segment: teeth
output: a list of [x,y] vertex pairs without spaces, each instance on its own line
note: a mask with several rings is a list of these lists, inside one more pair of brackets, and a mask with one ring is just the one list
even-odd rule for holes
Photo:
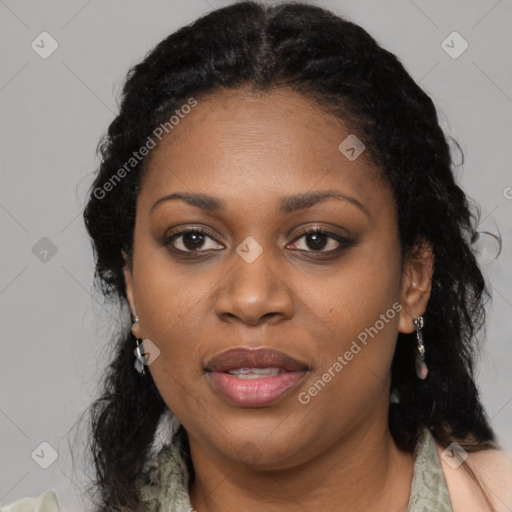
[[252,379],[266,377],[271,377],[279,375],[282,371],[278,368],[242,368],[238,369],[227,370],[227,373],[242,379]]

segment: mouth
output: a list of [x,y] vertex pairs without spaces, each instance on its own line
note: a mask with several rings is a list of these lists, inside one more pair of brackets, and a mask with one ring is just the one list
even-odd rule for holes
[[215,392],[233,404],[240,407],[261,407],[273,405],[294,389],[309,370],[307,365],[282,352],[266,348],[254,349],[237,348],[229,350],[210,360],[205,369],[210,384]]

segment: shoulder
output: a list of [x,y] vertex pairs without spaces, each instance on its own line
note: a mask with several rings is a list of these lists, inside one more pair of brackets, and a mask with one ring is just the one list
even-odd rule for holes
[[35,498],[26,497],[18,500],[10,504],[0,507],[0,512],[61,512],[59,506],[56,495],[53,491],[44,491],[42,494]]
[[[487,449],[475,452],[468,452],[462,451],[454,456],[454,452],[437,445],[438,450],[450,495],[454,512],[470,510],[476,512],[488,512],[492,510],[485,498],[485,494],[489,501],[497,512],[509,512],[512,508],[512,457],[504,451],[496,449]],[[470,475],[472,471],[478,482]]]

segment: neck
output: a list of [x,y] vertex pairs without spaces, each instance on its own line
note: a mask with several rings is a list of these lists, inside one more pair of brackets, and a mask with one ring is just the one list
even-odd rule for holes
[[343,512],[362,510],[369,512],[388,510],[406,511],[414,465],[413,454],[401,452],[396,446],[386,425],[375,426],[368,430],[359,425],[354,430],[313,458],[293,468],[273,470],[262,470],[232,461],[221,456],[210,453],[194,439],[190,439],[191,454],[195,472],[195,479],[190,489],[191,503],[197,512],[209,512],[225,510],[236,510],[257,511],[280,512],[302,510],[317,510]]

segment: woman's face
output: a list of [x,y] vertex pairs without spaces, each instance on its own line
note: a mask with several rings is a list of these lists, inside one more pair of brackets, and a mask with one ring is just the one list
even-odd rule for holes
[[[430,285],[422,266],[406,264],[402,272],[396,210],[391,191],[379,178],[363,152],[358,158],[349,138],[340,151],[339,146],[350,134],[342,123],[294,92],[282,90],[260,95],[242,91],[221,92],[199,102],[154,149],[138,197],[133,257],[125,276],[131,311],[139,316],[140,334],[150,355],[151,373],[165,402],[188,431],[193,455],[203,453],[269,468],[289,467],[306,461],[344,439],[361,439],[370,431],[386,431],[391,363],[398,331],[413,332],[412,318],[424,312]],[[177,193],[185,198],[170,198]]]

